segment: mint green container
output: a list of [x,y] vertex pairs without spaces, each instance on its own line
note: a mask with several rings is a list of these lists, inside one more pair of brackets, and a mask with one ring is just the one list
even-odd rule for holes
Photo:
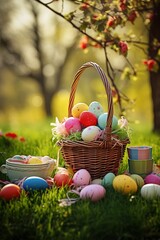
[[152,173],[153,169],[153,159],[143,160],[132,160],[128,159],[129,173],[132,174],[137,174],[143,177],[144,177],[149,174]]

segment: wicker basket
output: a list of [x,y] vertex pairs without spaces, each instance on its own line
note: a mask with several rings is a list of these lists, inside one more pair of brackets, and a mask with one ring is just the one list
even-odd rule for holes
[[87,142],[82,141],[60,140],[58,143],[61,152],[65,162],[70,165],[74,172],[78,171],[80,169],[84,169],[88,170],[91,175],[92,179],[102,178],[109,172],[113,172],[111,173],[117,174],[120,163],[124,155],[125,150],[126,146],[129,142],[129,139],[123,140],[119,140],[115,138],[111,135],[111,129],[113,113],[112,91],[109,83],[104,72],[101,67],[97,64],[93,62],[87,62],[80,67],[75,76],[71,87],[71,91],[69,100],[68,113],[68,117],[72,116],[71,112],[74,102],[75,94],[78,83],[81,75],[86,68],[92,67],[96,69],[100,76],[105,88],[108,99],[108,114],[107,123],[104,135],[102,140]]

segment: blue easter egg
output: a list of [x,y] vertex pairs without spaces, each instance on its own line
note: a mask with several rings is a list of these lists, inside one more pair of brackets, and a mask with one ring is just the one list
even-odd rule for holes
[[[105,129],[107,123],[106,122],[108,117],[108,113],[102,113],[98,118],[98,125],[102,130]],[[118,118],[117,117],[113,115],[112,122],[112,130],[115,130],[118,126]]]
[[31,176],[33,177],[29,177],[23,182],[23,186],[24,190],[29,191],[40,190],[44,190],[49,187],[48,184],[46,180],[40,177],[36,176]]

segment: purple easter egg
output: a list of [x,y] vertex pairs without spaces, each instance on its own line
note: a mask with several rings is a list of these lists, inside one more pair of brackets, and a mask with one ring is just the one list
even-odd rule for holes
[[160,185],[160,177],[157,175],[152,173],[148,175],[147,175],[144,180],[145,184],[150,184],[151,183]]

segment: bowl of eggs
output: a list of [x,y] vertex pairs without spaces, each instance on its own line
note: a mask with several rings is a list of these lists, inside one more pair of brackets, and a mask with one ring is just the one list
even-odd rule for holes
[[1,165],[0,170],[2,173],[6,174],[11,182],[15,182],[22,179],[26,177],[35,176],[41,177],[45,179],[51,176],[54,169],[55,169],[56,165],[56,160],[47,156],[30,156],[20,155],[16,155],[11,158],[9,158],[7,159],[5,164]]

